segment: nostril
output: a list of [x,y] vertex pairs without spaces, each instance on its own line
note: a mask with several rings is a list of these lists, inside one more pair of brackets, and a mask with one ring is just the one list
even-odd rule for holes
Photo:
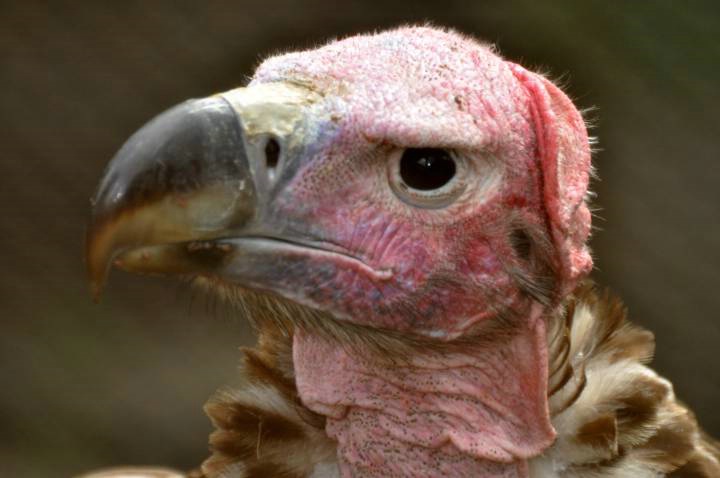
[[276,139],[272,138],[269,138],[265,146],[264,152],[265,156],[266,166],[268,170],[274,170],[277,166],[279,161],[280,151],[280,146]]

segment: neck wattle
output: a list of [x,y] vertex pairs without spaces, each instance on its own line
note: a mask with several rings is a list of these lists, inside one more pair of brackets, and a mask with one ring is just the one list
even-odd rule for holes
[[538,455],[554,441],[555,433],[550,421],[547,400],[547,358],[545,325],[541,307],[533,307],[529,318],[512,337],[496,342],[481,341],[452,352],[429,351],[414,356],[399,365],[389,365],[388,360],[368,354],[350,353],[347,348],[310,332],[297,330],[294,338],[293,353],[298,391],[303,402],[308,408],[327,417],[326,431],[338,444],[339,466],[343,477],[373,477],[400,476],[432,478],[449,476],[488,477],[528,477],[527,459]]

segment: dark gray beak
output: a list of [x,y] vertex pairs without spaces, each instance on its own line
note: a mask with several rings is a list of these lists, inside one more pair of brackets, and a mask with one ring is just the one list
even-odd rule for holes
[[322,97],[308,88],[290,83],[276,82],[235,89],[209,98],[188,101],[165,112],[148,123],[127,141],[110,163],[101,181],[95,198],[86,243],[87,267],[93,293],[98,297],[112,264],[129,271],[170,275],[197,275],[217,271],[232,260],[246,263],[248,256],[236,239],[255,234],[277,236],[282,234],[282,225],[272,220],[273,192],[282,190],[283,182],[294,175],[306,141],[311,141],[316,119],[310,108]]
[[256,196],[247,157],[241,122],[235,109],[221,96],[188,101],[165,112],[152,120],[131,137],[111,161],[102,179],[93,203],[93,212],[87,235],[87,267],[93,293],[97,296],[101,291],[113,260],[121,267],[142,272],[182,273],[184,268],[198,270],[221,258],[221,251],[208,252],[209,248],[198,245],[198,241],[217,238],[230,230],[242,227],[254,215]]

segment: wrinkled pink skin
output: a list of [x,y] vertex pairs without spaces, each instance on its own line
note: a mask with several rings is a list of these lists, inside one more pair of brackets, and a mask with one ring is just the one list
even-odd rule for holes
[[[504,62],[486,49],[454,35],[427,29],[398,31],[377,36],[351,38],[311,52],[294,53],[266,60],[256,73],[253,83],[292,79],[306,81],[329,96],[324,105],[337,120],[321,125],[315,153],[273,202],[277,214],[312,226],[317,235],[351,252],[376,270],[392,270],[393,279],[379,282],[373,277],[343,268],[322,275],[325,283],[313,284],[307,293],[315,304],[327,306],[356,322],[418,333],[437,331],[456,336],[471,317],[482,318],[489,305],[503,299],[511,307],[519,300],[515,286],[504,271],[503,264],[512,263],[514,255],[508,243],[508,219],[512,211],[540,224],[544,221],[533,131],[529,118],[527,94]],[[387,179],[388,150],[392,147],[449,147],[483,162],[489,155],[506,164],[506,176],[490,197],[465,196],[445,209],[425,210],[407,205],[393,194]],[[438,288],[432,280],[450,280],[454,287]],[[343,291],[342,302],[331,296],[335,290]]]
[[296,335],[294,352],[298,389],[306,405],[327,416],[327,433],[338,440],[343,476],[401,476],[424,477],[452,476],[483,477],[518,477],[527,475],[526,459],[541,453],[555,436],[548,419],[543,395],[545,388],[544,323],[540,317],[540,308],[530,318],[532,325],[508,343],[491,344],[450,354],[431,353],[415,359],[412,364],[387,367],[364,355],[359,356],[301,331]]
[[[523,317],[523,325],[515,338],[506,343],[470,345],[462,354],[415,356],[411,366],[387,369],[373,356],[355,356],[310,334],[298,332],[293,346],[299,393],[307,406],[328,417],[328,434],[337,440],[342,476],[482,476],[527,477],[526,459],[540,453],[554,438],[545,400],[547,368],[542,307],[520,291],[508,268],[527,269],[510,244],[511,221],[520,221],[546,231],[557,252],[553,259],[560,291],[567,291],[592,265],[584,245],[590,220],[582,201],[587,186],[588,160],[581,158],[576,167],[563,142],[538,131],[538,122],[555,122],[557,113],[543,110],[533,88],[544,88],[545,81],[501,59],[486,47],[454,33],[428,28],[409,28],[339,41],[313,51],[287,54],[264,61],[251,84],[288,80],[308,85],[325,96],[316,108],[320,119],[297,174],[273,196],[271,215],[286,222],[288,230],[309,228],[314,239],[360,259],[367,267],[331,257],[288,253],[274,258],[285,266],[272,289],[299,302],[328,311],[343,320],[446,340],[457,338],[501,312]],[[395,148],[424,146],[453,149],[477,168],[468,172],[468,190],[452,204],[440,209],[421,209],[399,199],[388,184],[388,162]],[[502,176],[496,187],[480,192],[475,186],[483,179],[476,173],[490,160]],[[582,124],[568,125],[569,149],[586,140]],[[569,166],[547,179],[559,149]]]

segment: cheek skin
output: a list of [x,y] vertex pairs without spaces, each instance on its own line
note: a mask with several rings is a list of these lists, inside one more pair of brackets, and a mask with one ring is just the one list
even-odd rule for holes
[[[330,311],[340,318],[361,324],[412,332],[443,338],[455,337],[474,324],[497,313],[498,305],[512,307],[518,299],[513,283],[505,272],[495,250],[501,245],[494,245],[479,232],[488,228],[488,224],[464,224],[451,227],[420,227],[406,217],[400,217],[368,200],[368,195],[362,188],[349,186],[341,193],[342,203],[323,202],[316,208],[304,209],[303,222],[312,225],[319,238],[338,246],[376,270],[391,271],[391,275],[382,281],[362,270],[347,267],[325,259],[321,261],[304,260],[302,267],[292,267],[294,279],[286,275],[286,285],[298,301]],[[313,202],[296,200],[286,202],[286,215],[297,217],[297,211],[291,210],[292,204]],[[488,304],[495,304],[490,310]]]
[[[332,138],[335,149],[314,157],[275,201],[274,208],[279,216],[291,218],[317,240],[326,242],[359,259],[375,271],[388,271],[390,276],[381,280],[362,270],[335,263],[328,258],[302,261],[302,267],[291,267],[293,277],[286,275],[282,293],[302,303],[331,312],[338,318],[360,324],[412,332],[447,339],[456,337],[483,319],[511,310],[521,310],[523,299],[500,259],[509,255],[506,233],[492,233],[505,230],[506,218],[516,207],[534,203],[536,191],[528,186],[527,168],[519,168],[504,178],[501,190],[487,201],[465,202],[455,205],[453,212],[441,211],[430,222],[426,217],[435,211],[416,210],[395,198],[387,182],[386,165],[371,146],[348,153],[341,133],[348,130],[340,127]],[[352,144],[358,145],[358,137],[353,137]]]

